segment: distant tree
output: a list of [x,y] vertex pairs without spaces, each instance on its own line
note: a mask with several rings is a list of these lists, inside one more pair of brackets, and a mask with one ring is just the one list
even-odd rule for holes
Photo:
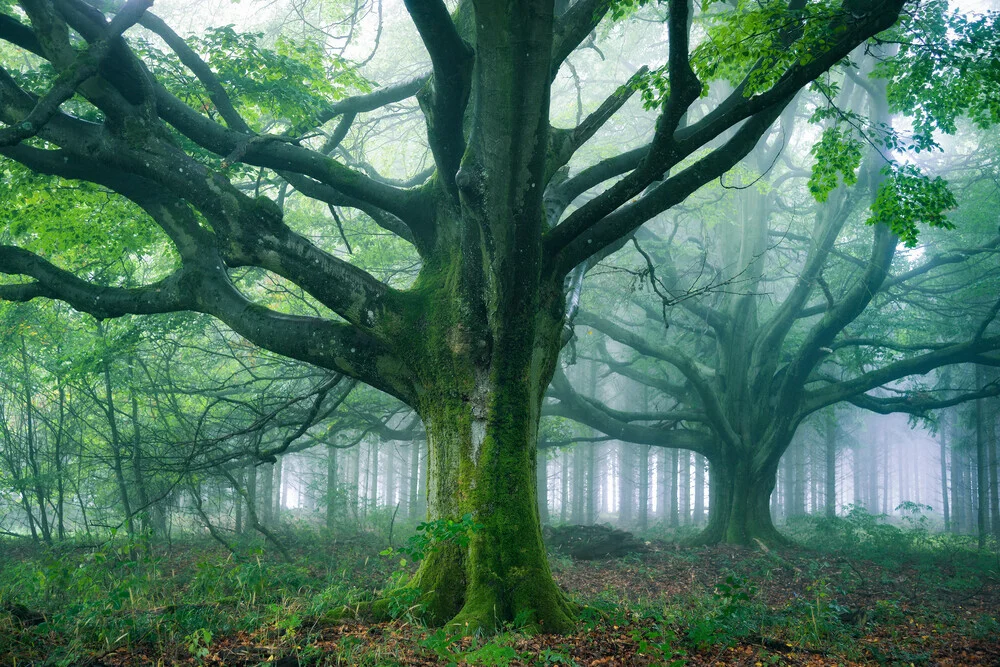
[[[912,149],[933,145],[932,129],[954,129],[957,115],[966,113],[985,126],[998,120],[987,81],[963,82],[965,93],[989,97],[980,108],[935,88],[926,88],[927,106],[943,103],[932,118],[909,95],[916,79],[930,74],[911,63],[920,74],[878,66],[873,78],[849,69],[834,100],[827,89],[811,112],[823,125],[813,170],[803,169],[788,155],[777,169],[795,120],[792,108],[746,163],[727,193],[720,188],[668,219],[637,234],[630,272],[650,287],[635,294],[619,319],[583,310],[574,321],[617,345],[616,353],[599,340],[593,356],[617,376],[658,390],[662,398],[656,411],[616,410],[575,393],[565,377],[557,377],[548,413],[578,420],[618,439],[697,451],[712,462],[710,523],[699,539],[711,543],[785,542],[773,525],[769,504],[781,461],[801,423],[810,415],[843,401],[877,413],[919,414],[1000,393],[998,382],[962,382],[935,384],[935,369],[958,364],[1000,365],[998,329],[1000,269],[992,259],[1000,245],[995,216],[991,148],[979,151],[980,169],[963,174],[963,206],[950,222],[943,213],[957,203],[940,181],[913,180],[910,167],[895,165],[885,146],[900,145],[890,121],[890,103],[916,117],[917,134],[905,143]],[[940,228],[959,224],[960,230],[927,232],[919,255],[900,252],[917,241],[914,228],[881,223],[920,201],[930,204],[919,217]],[[795,478],[789,496],[794,513],[803,511],[802,487]],[[992,41],[962,46],[990,53]],[[892,71],[901,77],[892,84],[877,76]],[[715,286],[698,295],[699,280]],[[795,180],[805,181],[809,189],[793,187]]]

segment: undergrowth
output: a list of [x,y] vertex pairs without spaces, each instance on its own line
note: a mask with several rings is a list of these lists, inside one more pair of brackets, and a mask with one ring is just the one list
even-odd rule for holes
[[362,535],[345,538],[300,531],[287,534],[294,564],[248,545],[233,556],[213,542],[187,540],[170,546],[120,538],[96,544],[72,540],[50,548],[8,541],[0,545],[0,661],[49,665],[104,664],[233,664],[266,664],[288,655],[300,664],[390,665],[416,662],[463,665],[575,665],[618,654],[620,664],[683,665],[752,658],[750,664],[791,664],[810,656],[834,662],[932,664],[941,645],[990,646],[1000,630],[995,605],[1000,573],[996,550],[979,551],[968,537],[936,534],[929,529],[921,506],[912,506],[899,526],[854,507],[842,518],[800,520],[787,527],[790,535],[811,550],[681,549],[654,546],[652,553],[596,563],[578,563],[554,554],[550,562],[557,577],[583,607],[576,636],[534,637],[513,624],[492,636],[473,636],[422,626],[409,598],[399,598],[393,623],[331,625],[323,620],[334,610],[409,589],[400,587],[417,562],[440,541],[463,539],[475,526],[470,523],[428,524],[396,536],[401,547],[387,549],[385,539]]

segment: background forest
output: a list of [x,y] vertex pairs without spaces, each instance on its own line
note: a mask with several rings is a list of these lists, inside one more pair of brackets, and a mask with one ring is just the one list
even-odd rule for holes
[[0,2],[0,664],[992,664],[1000,660],[1000,260],[1000,7],[990,2],[526,2],[499,13],[487,2],[111,2]]

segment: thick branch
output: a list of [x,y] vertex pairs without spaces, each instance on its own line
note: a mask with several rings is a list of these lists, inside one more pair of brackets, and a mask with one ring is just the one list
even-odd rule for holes
[[451,191],[455,187],[453,181],[465,149],[463,121],[471,89],[473,50],[463,39],[442,0],[403,0],[431,58],[433,69],[433,77],[425,94],[418,97],[427,119],[429,143],[439,170],[444,176],[444,183]]
[[213,71],[189,45],[160,18],[147,12],[140,23],[145,27],[161,37],[174,52],[185,66],[195,75],[202,84],[219,113],[232,129],[249,134],[253,132],[234,107],[227,93]]
[[659,428],[629,423],[620,421],[584,402],[569,387],[564,375],[560,380],[558,372],[553,383],[560,399],[558,403],[546,403],[541,410],[543,415],[564,417],[595,429],[613,438],[631,443],[690,450],[709,456],[715,455],[716,449],[715,440],[706,432],[677,428]]
[[1000,335],[950,345],[944,348],[895,362],[852,379],[843,381],[818,390],[805,392],[805,399],[802,405],[801,414],[805,415],[832,404],[851,399],[879,387],[909,376],[925,374],[943,366],[964,363],[988,362],[989,358],[983,355],[989,352],[1000,350]]
[[555,172],[568,163],[577,150],[581,147],[634,95],[639,79],[648,72],[648,66],[643,66],[624,84],[617,89],[593,112],[572,130],[553,130],[550,134],[550,153],[546,168],[545,182],[547,183]]
[[[621,208],[610,215],[594,218],[588,210],[589,204],[579,209],[557,227],[546,237],[546,248],[557,272],[564,274],[587,258],[631,232],[656,215],[683,201],[706,183],[720,176],[733,167],[749,153],[763,134],[780,114],[790,98],[745,122],[727,142],[678,174],[651,189],[637,201]],[[641,167],[607,191],[611,193],[643,169]],[[632,191],[632,185],[626,184],[622,191]]]
[[90,313],[99,319],[117,317],[127,314],[149,314],[174,312],[191,309],[193,299],[185,287],[186,270],[182,269],[162,280],[147,286],[138,288],[123,288],[105,287],[89,283],[26,250],[12,246],[0,246],[0,274],[32,277],[36,282],[25,285],[0,286],[0,297],[7,300],[26,301],[39,297],[43,297],[63,300],[79,311]]
[[848,399],[848,402],[860,408],[880,414],[904,413],[919,416],[924,416],[932,410],[948,408],[975,400],[994,397],[1000,395],[1000,382],[993,382],[976,391],[963,393],[949,398],[935,398],[925,395],[910,395],[902,397],[875,397],[865,394],[858,395]]
[[[682,198],[663,196],[653,205],[638,206],[643,200],[615,212],[681,161],[742,121],[747,121],[737,132],[741,139],[734,144],[735,137],[725,144],[739,155],[734,161],[702,158],[696,165],[697,171],[685,170],[689,179],[697,175],[692,184],[683,186],[684,197],[729,168],[745,156],[799,89],[832,67],[868,37],[892,26],[905,0],[881,0],[865,12],[839,14],[828,24],[829,34],[837,36],[825,50],[806,63],[798,62],[790,66],[771,88],[750,98],[745,97],[741,86],[715,109],[699,121],[674,132],[668,123],[670,116],[663,116],[650,150],[636,170],[571,215],[548,235],[545,248],[551,257],[556,257],[557,271],[567,272],[581,262],[581,258],[598,251],[613,240],[605,237],[619,237]],[[629,212],[627,223],[612,226],[596,239],[588,232],[602,223],[606,217],[619,217],[627,208]],[[715,150],[710,157],[719,158]],[[593,248],[580,247],[581,242]]]
[[603,19],[609,10],[612,3],[608,0],[579,0],[560,17],[555,25],[552,50],[551,79],[555,78],[563,62],[587,37]]
[[619,342],[631,347],[641,354],[662,360],[674,366],[691,384],[700,399],[709,423],[723,442],[734,447],[739,446],[740,439],[727,418],[717,396],[696,363],[681,351],[671,347],[666,348],[652,345],[641,337],[609,321],[592,314],[580,311],[576,323],[587,326],[591,326]]

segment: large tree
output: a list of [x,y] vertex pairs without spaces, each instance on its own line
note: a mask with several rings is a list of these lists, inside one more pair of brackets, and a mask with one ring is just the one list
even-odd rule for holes
[[[824,163],[810,170],[798,165],[790,112],[768,142],[761,142],[729,191],[719,188],[690,201],[687,212],[674,214],[636,235],[638,272],[653,288],[634,295],[616,319],[585,310],[575,320],[609,340],[588,354],[609,373],[658,391],[662,397],[656,410],[613,410],[572,390],[566,378],[559,376],[552,392],[560,401],[545,408],[549,413],[572,418],[613,436],[639,443],[691,449],[705,455],[711,463],[711,520],[699,540],[710,543],[784,542],[772,522],[770,503],[780,461],[806,417],[842,401],[879,413],[903,412],[918,415],[1000,392],[997,382],[941,381],[935,369],[960,364],[1000,365],[998,279],[993,147],[959,150],[943,159],[919,158],[961,187],[960,207],[948,221],[922,213],[935,227],[958,225],[958,230],[926,230],[918,251],[905,251],[903,238],[913,231],[877,222],[885,204],[902,207],[922,198],[946,207],[959,204],[935,181],[916,182],[906,174],[887,174],[878,134],[891,128],[885,81],[851,73],[842,84],[839,113],[858,125],[845,135],[831,123],[823,134],[838,136],[838,150],[857,156],[840,185],[837,174],[824,185]],[[691,298],[692,287],[713,279],[717,287]],[[886,178],[896,179],[893,199],[884,199]],[[793,143],[782,166],[774,167],[787,142]]]
[[[100,318],[188,310],[211,314],[260,347],[345,374],[395,396],[414,408],[426,425],[430,457],[427,501],[432,519],[473,515],[480,526],[465,548],[448,542],[427,556],[410,585],[420,588],[429,620],[481,628],[516,619],[550,630],[568,629],[574,612],[551,579],[540,534],[535,489],[536,441],[540,409],[563,340],[567,276],[588,259],[610,250],[647,221],[731,168],[750,151],[799,90],[897,19],[905,0],[741,3],[738,9],[709,7],[720,16],[719,38],[692,49],[692,8],[687,0],[666,2],[666,66],[639,76],[658,117],[648,144],[567,175],[563,167],[625,101],[633,88],[620,89],[575,128],[552,127],[549,108],[551,84],[567,58],[607,16],[626,16],[635,3],[472,0],[451,13],[442,0],[408,0],[405,5],[431,59],[430,75],[335,102],[312,96],[313,128],[338,120],[322,137],[302,121],[265,134],[261,120],[244,118],[224,75],[148,10],[148,1],[26,0],[0,3],[0,38],[28,56],[32,71],[0,70],[0,154],[40,174],[92,182],[135,203],[167,237],[177,257],[176,268],[147,285],[100,284],[82,266],[59,267],[40,254],[15,245],[0,246],[0,272],[16,278],[0,287],[0,298],[17,301],[53,297]],[[334,206],[356,208],[412,245],[422,261],[419,276],[410,289],[396,289],[320,247],[287,224],[274,199],[250,196],[239,186],[237,164],[269,169],[303,194]],[[337,160],[333,151],[357,114],[417,94],[435,167],[431,176],[411,187],[390,183]],[[232,270],[248,266],[263,268],[304,289],[330,316],[295,316],[254,303],[231,279]],[[137,23],[158,34],[203,88],[211,103],[185,103],[148,50],[134,48],[123,34]],[[723,75],[736,82],[710,106],[688,113],[710,78]],[[614,184],[566,215],[564,211],[581,193],[614,179]]]

